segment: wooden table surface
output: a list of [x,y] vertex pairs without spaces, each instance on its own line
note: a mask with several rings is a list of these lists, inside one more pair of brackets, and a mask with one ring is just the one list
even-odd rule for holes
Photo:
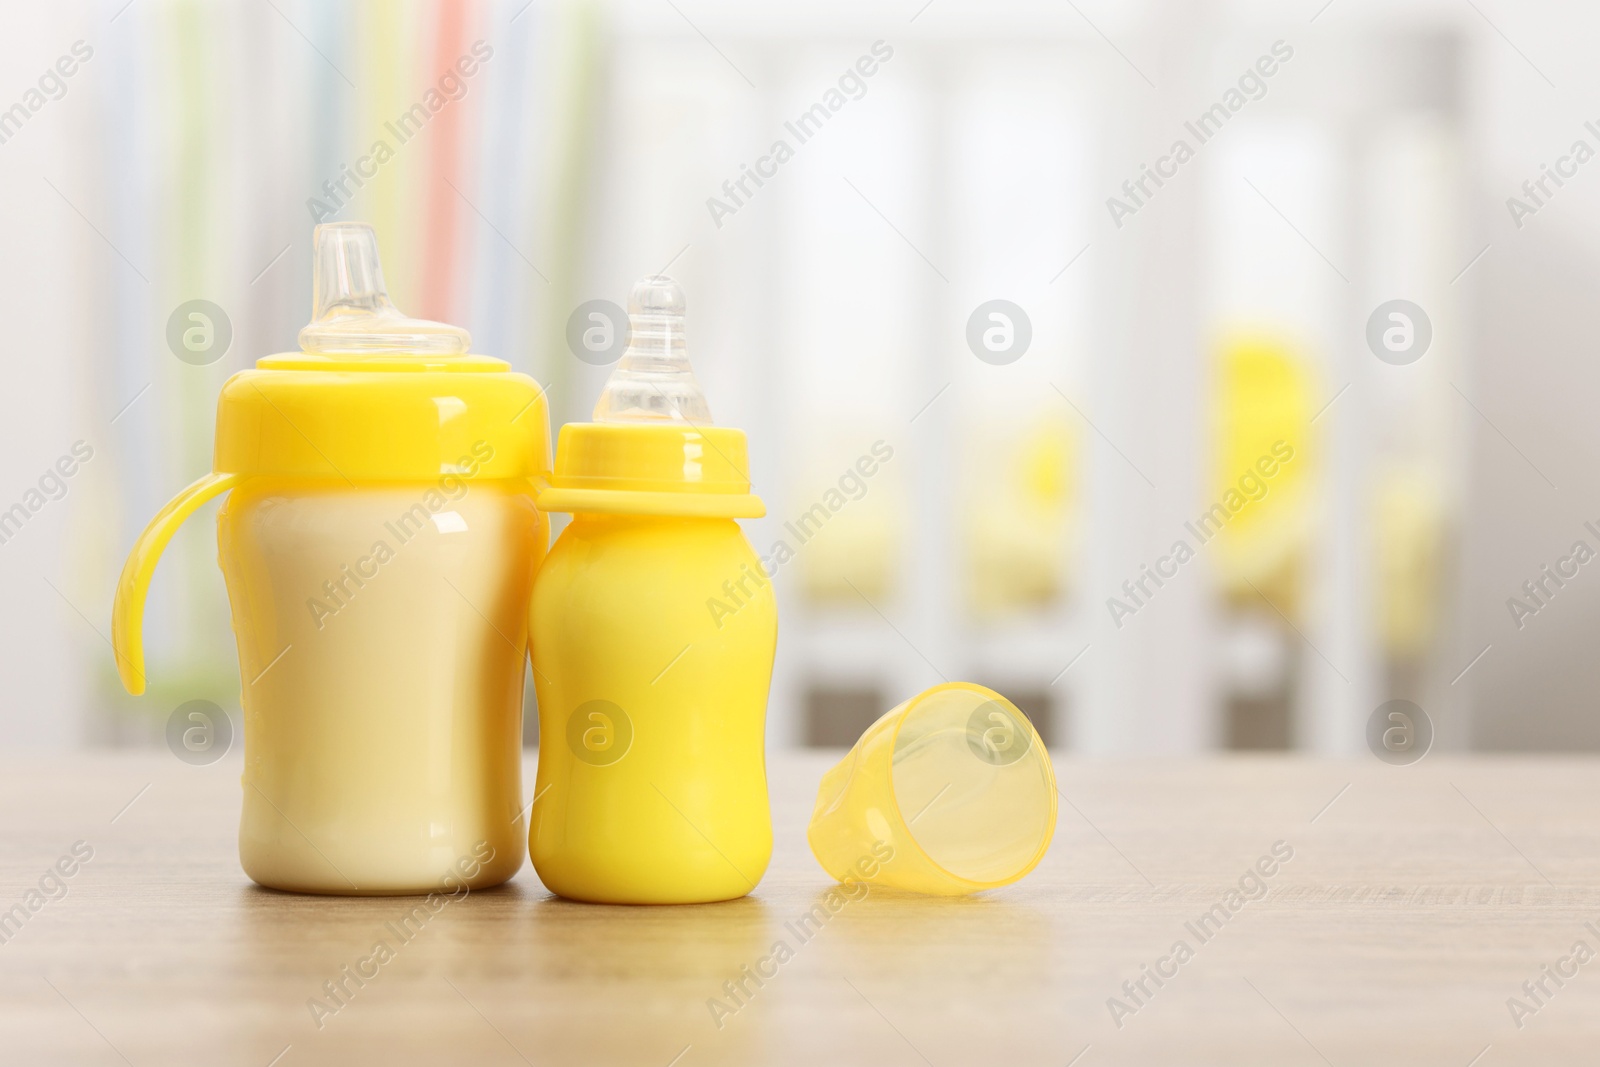
[[[831,886],[809,855],[803,835],[817,780],[832,754],[783,755],[772,766],[776,849],[773,865],[752,897],[724,904],[663,909],[565,903],[546,894],[529,866],[507,886],[452,902],[319,1029],[306,1003],[345,965],[363,957],[415,901],[301,897],[254,888],[236,864],[239,759],[193,768],[163,752],[7,757],[0,766],[0,910],[19,902],[79,840],[94,854],[0,949],[0,1063],[11,1064],[582,1064],[886,1064],[1437,1065],[1453,1067],[1594,1062],[1600,1055],[1600,964],[1571,956],[1577,941],[1600,953],[1600,760],[1428,758],[1410,768],[1261,756],[1166,762],[1056,761],[1064,798],[1052,852],[1020,885],[972,899],[924,899],[877,891],[847,904],[807,942],[784,926],[819,903]],[[1219,928],[1190,928],[1281,840],[1294,854]],[[719,1027],[708,1004],[784,938],[795,953]],[[1133,999],[1122,988],[1156,964],[1173,976]],[[1180,965],[1168,953],[1180,939],[1192,952]],[[1531,999],[1521,985],[1543,979],[1547,993]],[[1557,985],[1542,967],[1577,972]],[[1514,1020],[1509,997],[1527,1005]]]

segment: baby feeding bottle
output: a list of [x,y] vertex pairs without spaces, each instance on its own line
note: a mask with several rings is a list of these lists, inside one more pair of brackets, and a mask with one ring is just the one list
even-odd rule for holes
[[771,831],[764,761],[764,719],[776,643],[777,613],[770,580],[735,520],[765,514],[761,501],[750,493],[745,433],[715,425],[684,353],[683,293],[671,279],[657,276],[640,281],[631,295],[629,344],[595,408],[594,421],[561,428],[551,483],[537,498],[540,510],[573,514],[536,577],[529,622],[540,722],[539,762],[528,838],[534,866],[547,888],[566,898],[611,903],[696,903],[741,897],[755,887],[771,858]]
[[299,335],[303,351],[269,356],[227,380],[219,400],[213,471],[183,491],[146,527],[121,573],[112,623],[118,670],[131,694],[145,690],[141,613],[159,555],[182,521],[210,498],[230,493],[218,515],[219,548],[240,660],[245,754],[240,842],[241,866],[256,883],[280,889],[332,894],[398,894],[499,884],[522,865],[521,714],[528,597],[548,540],[548,524],[533,502],[548,469],[547,409],[539,385],[499,360],[469,353],[466,330],[404,317],[386,297],[374,231],[364,224],[340,223],[316,228],[313,320]]

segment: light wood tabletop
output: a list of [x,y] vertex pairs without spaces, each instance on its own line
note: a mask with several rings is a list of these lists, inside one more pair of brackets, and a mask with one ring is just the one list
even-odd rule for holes
[[[301,897],[253,887],[236,863],[239,758],[194,768],[162,752],[7,757],[0,769],[0,912],[42,888],[45,901],[0,944],[0,1061],[9,1064],[560,1064],[1001,1064],[1436,1065],[1453,1067],[1594,1062],[1600,1027],[1600,825],[1600,760],[1428,758],[1410,767],[1252,756],[1166,762],[1055,761],[1064,799],[1052,851],[1018,886],[969,899],[925,899],[876,890],[845,904],[805,941],[788,925],[824,900],[832,885],[811,858],[803,835],[819,775],[837,754],[786,754],[772,761],[776,856],[754,895],[731,903],[685,907],[606,907],[565,902],[546,894],[529,866],[509,884],[452,902],[403,943],[390,930],[416,900]],[[317,1019],[307,1002],[382,939],[395,943],[394,956],[335,1013]],[[747,996],[726,991],[783,939],[793,952]]]

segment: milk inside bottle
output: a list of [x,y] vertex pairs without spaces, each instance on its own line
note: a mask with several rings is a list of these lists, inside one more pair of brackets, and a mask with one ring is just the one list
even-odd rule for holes
[[541,387],[500,360],[470,353],[466,330],[403,316],[387,298],[372,228],[344,222],[316,228],[314,317],[300,335],[302,351],[270,356],[226,382],[219,402],[213,471],[180,493],[150,524],[131,553],[118,587],[113,630],[119,671],[130,693],[145,690],[141,616],[145,595],[161,550],[184,519],[209,498],[228,493],[218,516],[218,545],[239,653],[244,731],[240,859],[250,878],[273,888],[334,894],[397,894],[498,884],[515,874],[524,857],[520,762],[527,604],[548,540],[548,523],[533,501],[549,467],[548,415]]

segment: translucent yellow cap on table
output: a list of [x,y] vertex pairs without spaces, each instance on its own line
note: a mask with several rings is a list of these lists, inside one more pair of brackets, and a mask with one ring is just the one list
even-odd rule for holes
[[818,863],[833,877],[927,894],[959,895],[1006,886],[1024,877],[1043,857],[1053,836],[1057,813],[1056,783],[1047,751],[1029,720],[1006,697],[979,685],[959,682],[938,685],[900,704],[868,728],[848,755],[823,776],[807,836]]

